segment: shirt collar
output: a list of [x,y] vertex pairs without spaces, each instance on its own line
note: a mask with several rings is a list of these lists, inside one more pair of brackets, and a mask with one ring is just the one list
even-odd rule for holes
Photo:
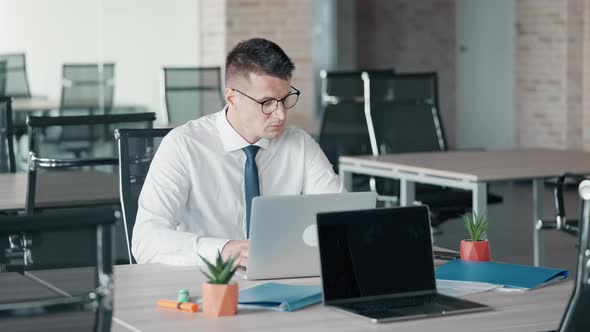
[[[216,121],[216,125],[219,132],[221,141],[226,152],[230,152],[238,150],[250,145],[230,124],[227,118],[228,105],[223,110],[219,112]],[[265,138],[261,138],[261,139],[253,145],[259,146],[263,149],[267,149],[269,145],[269,140]]]

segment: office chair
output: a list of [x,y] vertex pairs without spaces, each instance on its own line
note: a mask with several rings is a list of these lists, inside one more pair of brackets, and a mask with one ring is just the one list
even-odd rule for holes
[[[62,84],[59,113],[61,116],[110,114],[113,106],[114,88],[114,64],[110,63],[101,64],[95,63],[93,64],[63,64],[62,71]],[[55,135],[47,135],[47,141],[53,141],[61,151],[72,153],[79,158],[85,153],[90,153],[93,145],[88,143],[101,138],[104,140],[111,137],[112,133],[105,127],[103,135],[98,135],[97,130],[91,127],[64,127]]]
[[115,130],[115,137],[118,141],[119,151],[119,168],[121,200],[121,204],[123,211],[129,261],[133,264],[137,263],[131,252],[132,234],[138,207],[138,199],[152,160],[163,138],[172,129],[166,128],[160,129],[119,129]]
[[220,67],[186,67],[182,68],[168,67],[164,67],[164,96],[168,119],[168,123],[177,126],[205,115],[219,111],[224,106],[224,98],[222,94],[221,71]]
[[[362,71],[329,71],[321,70],[320,75],[322,80],[321,91],[321,122],[318,143],[333,167],[335,172],[339,172],[339,165],[338,158],[342,155],[364,155],[371,154],[370,139],[364,112],[364,99],[363,84],[361,76]],[[353,190],[358,191],[370,190],[370,177],[362,175],[353,175]],[[393,69],[386,70],[370,71],[374,73],[392,73]]]
[[[111,208],[85,208],[53,211],[33,216],[18,215],[8,216],[0,216],[0,278],[6,280],[27,281],[31,284],[38,284],[42,288],[46,287],[52,291],[40,293],[23,288],[14,297],[4,296],[0,301],[0,325],[11,330],[11,325],[22,330],[30,330],[41,331],[45,329],[68,330],[92,329],[96,331],[110,331],[113,306],[113,265],[111,248],[113,237],[112,227],[116,220],[115,211]],[[2,287],[11,287],[8,283]]]
[[0,97],[0,173],[5,173],[9,172],[12,173],[16,172],[16,165],[14,149],[13,137],[12,120],[11,97]]
[[6,86],[6,74],[7,62],[5,59],[4,61],[0,60],[0,97],[5,96]]
[[0,69],[0,81],[4,81],[4,89],[0,89],[0,96],[9,96],[17,98],[30,98],[32,97],[29,85],[26,64],[26,58],[24,53],[16,53],[14,54],[0,54],[0,62],[4,63],[4,70]]
[[590,331],[590,319],[588,319],[588,313],[590,309],[590,255],[587,254],[590,252],[590,180],[585,180],[580,183],[578,190],[582,203],[578,241],[578,252],[577,269],[574,289],[565,311],[560,322],[558,331],[562,332],[585,331]]
[[[98,110],[104,110],[104,114],[110,113],[112,109],[114,96],[114,73],[115,69],[113,63],[97,64],[63,64],[62,71],[62,86],[60,104],[60,114],[63,115],[97,114]],[[79,114],[73,114],[74,111]]]
[[[442,122],[439,112],[438,102],[437,75],[433,72],[428,73],[396,73],[392,75],[376,75],[372,73],[363,73],[363,77],[365,93],[365,111],[370,133],[372,151],[375,156],[386,154],[420,152],[447,151],[448,147]],[[469,191],[444,188],[438,186],[423,184],[416,184],[416,200],[430,207],[432,215],[432,224],[436,227],[445,220],[455,218],[471,210],[472,196]],[[377,177],[376,184],[378,193],[383,196],[399,196],[399,181],[383,181]],[[501,203],[503,198],[489,192],[488,197],[488,204]]]
[[28,178],[26,202],[26,214],[33,214],[35,210],[35,198],[37,191],[37,173],[38,169],[54,169],[77,168],[88,166],[113,165],[118,165],[119,159],[115,157],[102,157],[72,158],[68,159],[60,158],[41,157],[38,139],[38,135],[40,130],[50,127],[73,127],[78,126],[89,127],[99,129],[93,133],[101,133],[104,126],[126,126],[137,124],[150,128],[155,120],[155,113],[151,112],[147,113],[118,114],[100,115],[74,116],[60,116],[56,117],[46,116],[35,117],[30,115],[27,119],[29,143]]
[[569,220],[566,215],[564,199],[564,188],[565,190],[567,180],[572,180],[578,183],[582,182],[585,178],[584,176],[570,173],[564,173],[557,178],[554,190],[554,201],[556,213],[555,219],[547,220],[545,219],[537,221],[536,230],[557,230],[573,236],[578,236],[579,230],[579,220]]

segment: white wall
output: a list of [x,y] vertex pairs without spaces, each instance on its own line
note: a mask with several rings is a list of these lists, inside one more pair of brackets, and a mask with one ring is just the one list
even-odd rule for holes
[[199,0],[144,1],[140,0],[53,0],[49,1],[29,0],[0,0],[0,53],[23,52],[27,54],[29,79],[33,94],[42,95],[57,99],[60,95],[61,67],[64,62],[116,62],[116,79],[115,103],[128,103],[141,104],[158,113],[159,123],[165,119],[161,91],[162,66],[194,66],[199,64]]
[[514,43],[515,25],[514,21],[515,5],[514,0],[457,0],[456,5],[457,59],[457,77],[456,148],[510,149],[514,147],[514,124],[515,120],[514,103]]

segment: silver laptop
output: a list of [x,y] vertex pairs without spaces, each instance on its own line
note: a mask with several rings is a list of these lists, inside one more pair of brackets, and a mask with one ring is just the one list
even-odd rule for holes
[[461,313],[490,310],[490,307],[470,301],[438,294],[436,288],[432,245],[431,241],[429,212],[426,206],[411,207],[317,214],[317,219],[321,266],[321,276],[323,291],[323,301],[326,306],[368,319],[373,322],[383,322],[448,315]]
[[319,255],[317,245],[317,238],[316,215],[320,212],[343,211],[376,208],[376,192],[357,192],[355,193],[346,193],[311,195],[273,196],[261,196],[253,198],[252,205],[248,266],[246,270],[240,273],[248,279],[267,279],[320,276]]

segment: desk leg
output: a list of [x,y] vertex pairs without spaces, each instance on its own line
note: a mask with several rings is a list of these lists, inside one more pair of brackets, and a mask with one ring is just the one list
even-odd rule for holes
[[473,212],[481,216],[486,216],[487,212],[487,183],[483,182],[476,182],[473,189],[472,200]]
[[351,192],[353,191],[353,173],[349,171],[346,171],[340,170],[340,175],[343,186],[346,191]]
[[534,255],[534,266],[542,266],[544,263],[544,240],[542,235],[541,230],[537,230],[536,226],[538,220],[542,219],[543,215],[544,187],[544,181],[541,179],[534,179],[533,182],[533,231]]
[[415,200],[415,183],[406,179],[400,179],[400,206],[411,206],[414,204]]

